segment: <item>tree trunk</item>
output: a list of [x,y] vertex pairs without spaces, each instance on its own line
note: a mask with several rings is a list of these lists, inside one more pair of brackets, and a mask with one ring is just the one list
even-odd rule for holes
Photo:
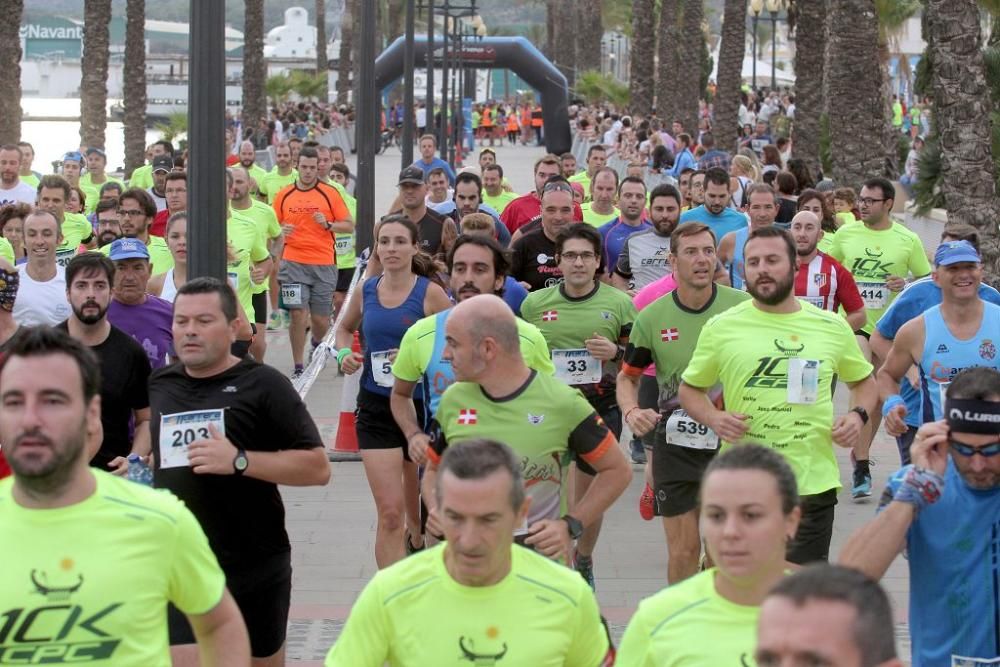
[[559,0],[546,0],[546,39],[545,54],[550,60],[554,60],[556,48],[555,42],[556,38],[556,28]]
[[128,92],[123,97],[124,112],[123,121],[124,126],[125,176],[130,178],[133,170],[145,164],[146,110],[145,38],[144,28],[145,20],[145,0],[127,0],[126,13],[125,50],[123,78],[123,90]]
[[941,186],[945,199],[949,222],[966,223],[978,228],[985,271],[984,280],[995,287],[1000,287],[1000,235],[997,224],[1000,213],[1000,204],[996,195],[995,167],[991,149],[990,94],[986,83],[979,9],[975,0],[927,0],[926,15],[931,34],[928,43],[933,50],[931,80],[934,97],[934,121],[941,151]]
[[601,51],[600,46],[603,36],[602,7],[600,2],[585,1],[576,3],[577,12],[576,21],[577,28],[576,35],[576,62],[579,73],[589,71],[601,72]]
[[337,94],[337,104],[346,104],[351,90],[352,53],[355,30],[354,30],[355,0],[344,0],[343,11],[341,16],[340,35],[340,45],[338,57]]
[[554,54],[553,62],[566,77],[571,89],[575,84],[576,56],[577,37],[576,32],[576,14],[573,7],[573,0],[554,0],[555,33],[553,42]]
[[665,121],[667,130],[676,114],[676,100],[678,81],[678,72],[680,68],[680,50],[679,0],[661,0],[659,23],[658,64],[656,91],[656,108],[658,117]]
[[[888,152],[886,127],[890,124],[883,92],[883,78],[878,55],[878,23],[874,0],[830,0],[828,23],[830,27],[826,52],[826,67],[832,159],[832,177],[838,185],[859,189],[865,178],[887,175],[886,157]],[[853,26],[849,30],[842,27]]]
[[5,21],[0,22],[0,90],[5,91],[0,97],[0,144],[16,144],[20,139],[22,110],[21,109],[21,75],[20,62],[22,55],[19,36],[19,29],[23,12],[23,0],[9,0],[5,4]]
[[265,93],[267,73],[263,52],[264,41],[264,0],[245,0],[245,14],[242,93],[242,123],[244,132],[247,128],[257,128],[261,119],[267,117],[267,99]]
[[629,77],[630,109],[633,113],[647,115],[651,112],[654,100],[654,56],[656,51],[655,0],[632,0],[632,31],[629,61]]
[[81,64],[82,75],[80,89],[81,122],[80,127],[81,146],[105,148],[107,85],[109,54],[109,25],[111,18],[111,0],[88,0],[84,5],[84,31]]
[[742,64],[745,52],[745,43],[746,3],[742,0],[726,0],[719,53],[717,88],[714,104],[715,121],[713,131],[716,145],[725,150],[732,151],[736,145],[739,135],[739,123],[738,116],[742,78]]
[[796,76],[795,116],[792,131],[792,145],[795,156],[804,160],[813,174],[820,173],[819,153],[820,120],[824,110],[825,97],[824,92],[824,61],[827,38],[827,0],[809,0],[797,4],[796,27],[796,44],[794,68]]
[[316,68],[317,76],[321,78],[324,84],[322,88],[319,92],[319,99],[324,103],[329,103],[329,67],[327,51],[326,8],[325,0],[315,0],[316,22]]
[[693,137],[697,137],[699,102],[705,91],[700,90],[701,72],[701,59],[704,46],[704,35],[702,29],[702,22],[704,13],[703,0],[684,0],[680,48],[680,54],[686,64],[680,68],[677,90],[677,116],[681,121],[686,132]]

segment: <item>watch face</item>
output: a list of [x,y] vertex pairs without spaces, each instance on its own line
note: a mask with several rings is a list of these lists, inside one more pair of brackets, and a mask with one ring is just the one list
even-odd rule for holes
[[248,467],[248,458],[244,455],[238,455],[234,462],[234,466],[236,470],[243,471]]

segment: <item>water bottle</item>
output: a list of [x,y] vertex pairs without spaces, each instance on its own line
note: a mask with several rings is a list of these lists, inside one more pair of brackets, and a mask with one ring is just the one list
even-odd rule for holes
[[127,478],[131,481],[148,486],[152,486],[153,477],[151,469],[146,465],[138,454],[133,453],[128,456],[128,467]]

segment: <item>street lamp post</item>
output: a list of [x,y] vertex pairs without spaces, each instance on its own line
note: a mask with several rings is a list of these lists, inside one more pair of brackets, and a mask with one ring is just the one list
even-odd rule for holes
[[751,0],[750,5],[750,9],[752,17],[752,88],[755,92],[757,88],[757,50],[758,28],[759,16],[763,8],[763,0]]
[[776,26],[778,19],[778,14],[785,4],[784,0],[767,0],[766,4],[772,24],[772,52],[771,75],[771,91],[777,90],[776,81]]
[[404,61],[403,106],[404,111],[401,146],[401,170],[413,162],[414,106],[414,71],[415,49],[415,0],[406,0],[405,35]]

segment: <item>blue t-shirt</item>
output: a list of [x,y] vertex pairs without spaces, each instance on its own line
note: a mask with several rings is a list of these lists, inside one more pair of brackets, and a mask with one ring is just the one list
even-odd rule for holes
[[[489,215],[493,218],[494,222],[496,240],[505,248],[509,245],[511,238],[511,234],[504,224],[500,221],[499,215],[495,209],[485,204],[480,204],[478,208],[479,212]],[[431,206],[431,209],[442,215],[455,219],[456,203],[450,200]],[[456,226],[461,221],[456,219]]]
[[717,215],[710,213],[706,207],[703,205],[684,212],[680,216],[679,224],[698,222],[708,225],[715,235],[717,247],[726,234],[747,227],[749,223],[746,215],[728,207],[724,208],[721,214]]
[[[1000,566],[995,559],[1000,550],[1000,488],[984,491],[971,489],[964,481],[949,457],[945,477],[945,487],[940,499],[922,510],[911,525],[906,535],[910,577],[909,619],[913,667],[933,667],[963,664],[976,665],[980,662],[953,662],[952,655],[985,660],[1000,658]],[[910,466],[905,466],[891,478],[883,499],[884,504],[894,496]]]
[[597,229],[601,235],[604,255],[603,265],[606,272],[611,273],[617,265],[619,257],[627,239],[632,235],[652,228],[652,223],[647,220],[641,220],[639,225],[633,226],[622,222],[618,216]]
[[448,178],[450,186],[454,187],[455,181],[455,173],[449,164],[440,158],[434,157],[430,163],[426,163],[421,159],[414,162],[412,166],[418,167],[423,171],[425,181],[429,172],[437,168],[442,168],[445,172]]
[[[930,275],[907,285],[878,320],[876,328],[881,335],[890,341],[894,339],[902,325],[942,302],[942,291],[933,281]],[[909,381],[905,379],[900,383],[901,389],[900,394],[905,402],[907,412],[905,424],[916,427],[923,423],[921,393],[912,387]],[[982,283],[979,288],[979,296],[985,301],[1000,305],[1000,292],[988,285]]]
[[506,276],[503,291],[503,299],[509,306],[516,316],[520,317],[520,306],[527,296],[528,292],[516,279],[510,276]]

